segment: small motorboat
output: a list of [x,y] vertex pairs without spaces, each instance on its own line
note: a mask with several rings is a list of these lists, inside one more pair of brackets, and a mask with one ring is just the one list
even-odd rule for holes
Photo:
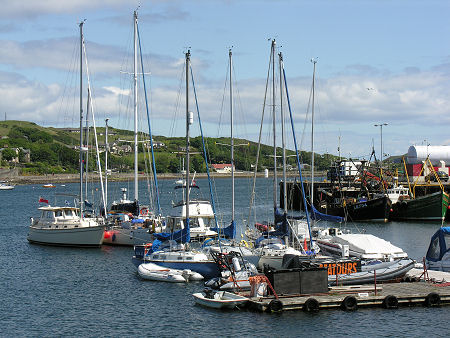
[[203,276],[197,272],[187,269],[182,270],[166,268],[153,263],[144,263],[139,265],[138,270],[138,275],[142,278],[147,280],[160,281],[170,282],[177,283],[181,283],[191,281],[198,281],[203,280]]
[[41,186],[44,188],[55,188],[55,185],[50,183],[49,184],[45,184]]
[[248,298],[237,294],[225,291],[216,291],[205,289],[204,293],[195,293],[193,294],[195,302],[200,305],[212,308],[221,309],[231,309],[244,307],[248,303]]
[[10,190],[14,189],[14,186],[6,183],[7,182],[0,182],[0,190]]

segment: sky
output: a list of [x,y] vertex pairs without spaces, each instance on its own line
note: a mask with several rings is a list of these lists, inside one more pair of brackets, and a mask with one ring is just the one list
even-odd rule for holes
[[[96,125],[104,127],[106,117],[112,127],[132,129],[132,96],[133,12],[137,9],[151,124],[153,135],[184,136],[184,60],[186,50],[190,50],[197,98],[205,135],[212,137],[229,136],[228,53],[230,47],[233,53],[233,97],[235,116],[235,136],[257,140],[263,107],[272,39],[276,39],[277,53],[282,52],[298,143],[302,150],[311,150],[311,91],[313,71],[312,57],[316,59],[314,109],[314,152],[338,154],[338,147],[342,156],[368,159],[373,147],[379,159],[382,145],[384,156],[405,154],[411,145],[450,145],[450,105],[450,1],[384,0],[171,0],[137,1],[133,0],[13,1],[0,0],[0,120],[26,120],[48,127],[76,127],[79,123],[79,25],[85,19],[83,28]],[[270,143],[269,104],[266,108],[262,141]],[[139,98],[140,112],[145,113],[141,80]],[[147,122],[141,117],[139,129],[148,130]],[[288,146],[292,148],[292,134],[287,134]],[[277,130],[278,145],[282,141]]]

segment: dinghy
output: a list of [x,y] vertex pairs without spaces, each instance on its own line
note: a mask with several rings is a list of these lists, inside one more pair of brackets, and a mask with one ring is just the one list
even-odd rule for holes
[[138,275],[142,278],[148,280],[169,282],[180,283],[191,281],[196,281],[203,280],[203,276],[196,272],[188,269],[182,270],[166,268],[153,263],[144,263],[139,265],[138,270]]
[[244,307],[248,301],[248,298],[230,292],[224,291],[214,291],[206,289],[204,293],[195,293],[193,294],[195,302],[200,305],[212,308],[221,309],[232,309],[237,308]]

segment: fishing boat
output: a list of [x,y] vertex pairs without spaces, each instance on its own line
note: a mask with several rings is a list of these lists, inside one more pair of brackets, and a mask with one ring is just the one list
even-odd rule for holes
[[5,182],[0,182],[0,190],[10,190],[14,189],[14,186],[9,184]]
[[392,211],[389,217],[390,220],[401,221],[444,221],[447,211],[449,203],[449,194],[442,190],[437,192],[409,199],[404,199],[392,205]]
[[231,292],[223,291],[217,291],[209,290],[204,293],[194,293],[193,296],[196,303],[203,306],[218,309],[230,309],[241,308],[245,306],[248,302],[248,298]]
[[143,279],[157,281],[172,282],[177,283],[181,282],[198,281],[203,280],[203,276],[196,272],[187,269],[183,270],[173,269],[162,267],[156,264],[152,263],[144,263],[139,265],[138,270],[138,275]]
[[[134,30],[134,71],[133,69],[134,116],[134,200],[127,199],[127,189],[122,187],[122,198],[118,201],[113,202],[108,213],[108,226],[105,231],[103,244],[109,245],[126,246],[132,246],[149,242],[153,239],[151,233],[157,231],[161,231],[162,220],[159,199],[159,195],[156,169],[155,164],[152,134],[148,112],[147,96],[145,82],[145,74],[142,59],[142,54],[138,52],[138,45],[140,50],[141,44],[138,26],[138,15],[136,10],[133,14]],[[147,119],[149,127],[149,141],[152,155],[153,177],[155,184],[155,194],[156,198],[158,215],[153,212],[148,205],[140,204],[139,195],[138,164],[138,145],[140,141],[138,139],[138,88],[137,82],[138,78],[138,55],[140,56],[142,77],[147,111]],[[105,157],[109,153],[106,150]]]
[[428,269],[433,270],[448,272],[450,272],[450,227],[441,227],[432,235],[430,242],[426,255],[426,265]]
[[[80,194],[76,196],[79,202],[79,207],[62,206],[42,206],[38,208],[40,215],[38,218],[31,218],[31,223],[28,234],[27,240],[31,243],[60,246],[93,247],[99,247],[103,241],[104,229],[103,217],[86,216],[83,209],[84,199],[83,189],[84,155],[83,151],[87,148],[83,144],[83,126],[82,81],[80,81],[80,184]],[[83,33],[83,22],[79,24],[80,30],[80,78],[82,78],[83,71],[82,67],[83,63],[84,38]],[[48,200],[40,198],[38,202],[48,204]],[[102,178],[100,174],[101,187],[103,191]],[[92,102],[91,97],[89,97],[89,102]],[[98,155],[98,143],[97,145],[97,157]],[[89,89],[88,94],[92,93]]]

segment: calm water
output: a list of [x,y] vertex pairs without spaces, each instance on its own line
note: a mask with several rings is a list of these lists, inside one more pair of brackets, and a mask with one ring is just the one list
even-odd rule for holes
[[[436,308],[401,308],[397,310],[360,309],[353,313],[331,310],[323,310],[314,315],[296,312],[273,315],[239,311],[224,312],[207,309],[194,305],[192,293],[203,290],[202,283],[170,284],[139,280],[131,260],[132,248],[103,247],[99,249],[77,249],[48,247],[29,244],[26,239],[29,217],[35,215],[39,196],[49,198],[52,202],[54,190],[76,193],[78,187],[71,184],[50,191],[39,186],[17,186],[13,191],[0,191],[2,202],[0,209],[0,264],[1,268],[0,291],[2,299],[0,303],[0,337],[21,336],[202,336],[371,336],[400,337],[447,336],[450,326],[448,319],[450,307]],[[407,251],[411,257],[421,260],[427,249],[430,237],[439,225],[431,224],[397,223],[376,224],[355,224],[360,229],[388,240]],[[226,179],[217,179],[214,189],[219,198],[218,208],[222,218],[227,221],[230,216],[230,181]],[[250,179],[237,179],[236,189],[237,219],[246,218],[249,204]],[[258,218],[270,218],[271,180],[260,179],[257,203]],[[162,181],[162,205],[169,211],[173,185],[173,181]],[[111,183],[110,199],[119,198],[119,187],[128,185],[123,183]],[[206,180],[197,180],[207,198],[208,187]],[[144,196],[146,188],[142,183],[141,191]]]

